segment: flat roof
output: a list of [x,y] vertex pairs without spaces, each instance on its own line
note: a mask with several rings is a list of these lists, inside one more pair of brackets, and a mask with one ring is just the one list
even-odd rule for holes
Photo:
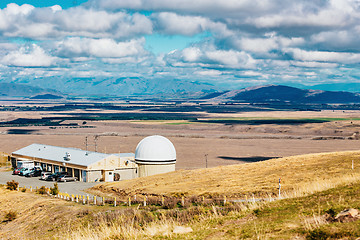
[[[83,149],[61,147],[48,145],[34,143],[26,147],[20,149],[12,153],[15,154],[25,156],[32,158],[39,158],[54,161],[61,163],[68,163],[87,167],[88,166],[110,156],[114,155],[122,157],[132,157],[135,155],[132,153],[108,154],[96,152],[81,150]],[[64,157],[68,154],[70,154],[70,160],[65,160]]]

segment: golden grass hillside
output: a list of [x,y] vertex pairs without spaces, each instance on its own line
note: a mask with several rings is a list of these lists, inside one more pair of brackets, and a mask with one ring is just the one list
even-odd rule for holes
[[8,154],[4,152],[0,152],[0,167],[5,167],[10,166],[10,162],[8,160]]
[[[81,214],[88,207],[73,204],[62,200],[39,195],[39,194],[19,192],[7,190],[0,186],[0,239],[50,239],[54,237],[58,234],[63,234],[80,226],[77,216]],[[12,221],[5,221],[7,212],[12,212],[16,213],[16,218]]]
[[[260,162],[226,166],[205,169],[189,170],[181,170],[169,173],[141,178],[118,182],[108,183],[104,183],[93,187],[90,191],[97,194],[123,196],[132,196],[136,194],[153,195],[178,196],[182,195],[187,196],[195,195],[212,196],[225,195],[229,197],[244,197],[244,195],[251,196],[268,196],[269,194],[276,195],[278,191],[278,181],[281,177],[282,190],[293,196],[299,196],[331,188],[344,183],[354,182],[360,178],[360,151],[348,151],[340,152],[302,155],[268,160]],[[352,170],[352,161],[354,161],[354,170]]]

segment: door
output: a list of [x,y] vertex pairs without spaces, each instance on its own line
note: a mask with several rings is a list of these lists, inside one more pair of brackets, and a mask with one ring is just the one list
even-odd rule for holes
[[86,182],[87,176],[86,177],[87,173],[85,170],[82,170],[82,178],[83,182]]

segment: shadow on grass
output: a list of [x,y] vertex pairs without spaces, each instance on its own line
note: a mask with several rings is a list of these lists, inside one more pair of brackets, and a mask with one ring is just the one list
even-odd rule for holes
[[223,156],[219,156],[217,157],[226,160],[232,160],[246,162],[258,162],[267,160],[275,158],[280,158],[278,157],[270,157],[260,156],[244,157],[235,157]]

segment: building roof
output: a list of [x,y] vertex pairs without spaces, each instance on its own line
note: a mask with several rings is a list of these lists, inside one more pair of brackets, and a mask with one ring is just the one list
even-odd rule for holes
[[150,136],[145,138],[141,140],[137,146],[135,153],[135,160],[137,163],[148,164],[174,164],[176,160],[176,151],[174,146],[170,140],[162,136],[156,135]]
[[[83,166],[88,166],[110,156],[116,154],[108,154],[83,150],[74,148],[69,148],[53,146],[41,144],[37,144],[35,143],[14,152],[12,153],[14,154],[37,158],[46,159],[54,161],[61,163],[66,163],[78,165]],[[121,153],[116,156],[124,157],[128,157],[135,156],[131,153]],[[66,156],[70,156],[69,160],[65,160]]]

